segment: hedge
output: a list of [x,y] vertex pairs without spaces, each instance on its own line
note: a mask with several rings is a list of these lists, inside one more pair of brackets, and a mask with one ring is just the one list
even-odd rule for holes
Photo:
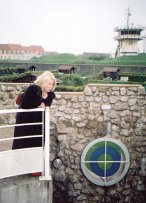
[[126,76],[130,79],[127,80],[134,82],[142,82],[146,81],[146,74],[142,73],[122,73],[118,76]]

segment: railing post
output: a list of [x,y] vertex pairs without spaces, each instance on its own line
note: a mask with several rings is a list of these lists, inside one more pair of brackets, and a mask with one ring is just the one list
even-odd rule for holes
[[49,107],[46,107],[45,110],[45,128],[44,132],[45,140],[44,155],[44,173],[42,177],[40,177],[40,180],[49,180],[53,179],[51,177],[50,162],[50,118]]

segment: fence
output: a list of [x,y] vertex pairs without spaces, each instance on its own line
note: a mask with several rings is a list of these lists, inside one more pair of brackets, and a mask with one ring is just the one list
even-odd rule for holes
[[[32,173],[35,172],[42,172],[42,177],[41,175],[40,180],[51,180],[50,165],[50,158],[49,154],[50,150],[50,122],[49,107],[45,108],[29,109],[14,109],[0,110],[0,116],[2,115],[15,113],[15,114],[19,112],[42,112],[42,122],[37,123],[33,123],[33,125],[42,125],[42,135],[33,135],[22,137],[23,136],[17,137],[13,137],[13,135],[9,138],[7,137],[1,138],[2,135],[0,135],[0,144],[3,142],[12,141],[15,139],[31,138],[38,137],[42,137],[42,140],[45,140],[45,144],[43,141],[41,147],[27,148],[12,150],[12,149],[5,151],[1,151],[0,154],[0,179],[13,176]],[[12,124],[4,125],[4,124],[0,126],[0,129],[4,128],[8,128],[18,126],[25,126],[32,125],[32,123],[25,123],[21,124]]]

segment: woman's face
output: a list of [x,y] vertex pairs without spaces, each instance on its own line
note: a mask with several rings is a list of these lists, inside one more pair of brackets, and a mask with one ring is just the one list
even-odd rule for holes
[[47,81],[44,85],[44,89],[43,87],[44,91],[48,92],[52,91],[52,90],[54,86],[54,81],[52,80]]

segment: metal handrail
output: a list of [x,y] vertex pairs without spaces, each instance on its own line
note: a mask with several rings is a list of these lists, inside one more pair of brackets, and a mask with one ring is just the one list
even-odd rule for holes
[[39,112],[37,111],[43,111],[41,112],[45,111],[45,108],[34,108],[32,109],[8,109],[0,110],[0,114],[8,113],[12,113],[23,112],[37,112],[35,111]]
[[41,122],[37,122],[39,123],[29,123],[17,124],[13,124],[0,126],[0,128],[14,127],[17,126],[23,126],[36,125],[44,124]]
[[[26,109],[8,109],[0,110],[0,114],[18,113],[19,112],[44,112],[45,117],[42,121],[43,122],[33,123],[27,123],[17,124],[1,125],[0,128],[5,128],[17,126],[37,125],[43,125],[45,123],[45,128],[44,126],[43,134],[41,135],[34,135],[19,137],[8,138],[4,138],[0,139],[0,143],[2,141],[6,141],[18,139],[29,138],[41,137],[45,136],[44,151],[43,149],[44,153],[43,157],[44,159],[44,170],[42,176],[41,175],[40,180],[51,180],[52,178],[51,179],[50,162],[50,127],[50,122],[49,107],[47,107],[45,108]],[[47,122],[44,122],[44,119],[45,119]]]
[[32,138],[43,137],[43,135],[34,135],[36,136],[32,135],[34,136],[23,136],[19,137],[7,138],[0,138],[0,142],[13,140],[20,139],[28,138]]

